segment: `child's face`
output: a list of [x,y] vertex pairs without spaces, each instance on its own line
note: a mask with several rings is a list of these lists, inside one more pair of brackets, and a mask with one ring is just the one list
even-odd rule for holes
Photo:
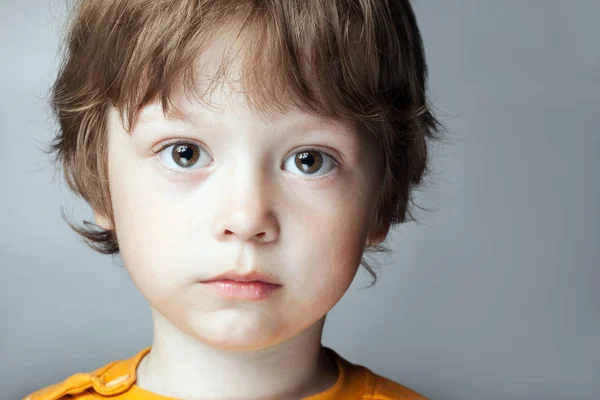
[[[143,110],[139,123],[129,137],[112,108],[109,116],[109,182],[117,235],[122,258],[131,277],[150,305],[181,330],[197,339],[216,347],[248,350],[266,347],[292,337],[321,320],[341,298],[351,284],[360,262],[374,210],[379,178],[379,167],[373,145],[348,125],[327,125],[306,114],[294,112],[271,121],[264,121],[249,112],[242,95],[231,91],[229,86],[223,86],[210,101],[217,109],[208,109],[181,96],[175,98],[187,121],[164,119],[159,106],[153,105]],[[230,270],[255,270],[272,275],[282,287],[263,300],[236,300],[222,297],[200,283]],[[173,154],[174,145],[153,154],[175,138],[188,143],[184,153]],[[301,157],[307,148],[315,149],[305,161]],[[186,175],[169,174],[162,167],[179,172],[188,171]],[[105,220],[97,216],[99,226],[111,227]]]

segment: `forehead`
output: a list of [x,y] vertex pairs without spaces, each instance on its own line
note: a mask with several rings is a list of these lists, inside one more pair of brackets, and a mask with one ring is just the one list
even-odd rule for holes
[[227,121],[234,119],[251,122],[257,124],[275,126],[300,126],[321,127],[354,129],[356,125],[354,122],[339,120],[303,110],[290,104],[281,107],[282,111],[277,111],[273,104],[264,104],[265,108],[258,110],[249,107],[245,91],[240,81],[242,69],[241,62],[237,60],[232,62],[231,74],[218,80],[213,79],[215,72],[219,67],[216,60],[220,57],[213,52],[202,53],[198,58],[194,70],[194,87],[187,87],[183,79],[179,79],[170,92],[168,113],[164,113],[160,101],[152,102],[141,109],[137,117],[136,127],[161,122],[180,122],[188,124],[207,124],[220,125]]
[[[175,81],[169,92],[169,107],[165,115],[159,101],[147,105],[141,109],[136,119],[136,126],[151,124],[158,122],[181,122],[193,124],[205,124],[220,125],[229,118],[258,124],[287,127],[291,126],[309,129],[314,127],[356,132],[357,123],[352,121],[336,119],[301,109],[287,102],[283,95],[269,103],[269,98],[264,103],[248,105],[249,96],[254,97],[255,92],[249,94],[244,86],[245,72],[244,68],[248,63],[252,67],[251,52],[246,52],[250,38],[238,35],[239,31],[229,27],[223,29],[209,40],[206,46],[196,55],[191,72],[192,80],[181,78]],[[309,66],[305,66],[310,74]]]

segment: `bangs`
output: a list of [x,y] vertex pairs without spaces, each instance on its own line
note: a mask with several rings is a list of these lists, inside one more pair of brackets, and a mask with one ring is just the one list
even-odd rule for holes
[[[268,120],[293,108],[321,118],[356,121],[379,120],[383,118],[386,91],[378,89],[381,61],[375,52],[376,29],[365,10],[350,9],[351,2],[324,1],[280,2],[277,6],[270,2],[249,1],[243,2],[218,2],[206,11],[196,1],[164,2],[149,6],[138,22],[139,32],[113,32],[123,38],[108,38],[108,42],[132,41],[122,44],[114,66],[116,78],[107,90],[110,102],[119,110],[122,121],[128,132],[132,129],[142,108],[151,103],[160,103],[165,117],[170,117],[178,111],[171,96],[181,88],[187,97],[210,107],[209,97],[222,84],[235,85],[244,96],[251,111]],[[217,57],[216,68],[208,72],[199,62],[206,57]]]

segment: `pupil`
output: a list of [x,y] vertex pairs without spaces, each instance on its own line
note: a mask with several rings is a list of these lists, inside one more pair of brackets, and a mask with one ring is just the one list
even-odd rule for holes
[[193,153],[189,147],[187,146],[179,146],[177,150],[180,156],[189,160],[192,157]]
[[[306,165],[315,163],[314,162],[314,157],[308,153],[304,153],[300,155],[300,159],[301,159],[303,164]],[[307,161],[309,162],[304,162]]]

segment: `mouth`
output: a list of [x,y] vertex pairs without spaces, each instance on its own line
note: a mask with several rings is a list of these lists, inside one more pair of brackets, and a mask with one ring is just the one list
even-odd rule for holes
[[282,286],[257,281],[249,282],[239,282],[227,280],[219,280],[205,283],[204,284],[216,293],[224,297],[241,300],[261,300],[268,297]]
[[274,282],[274,279],[266,275],[255,272],[245,274],[241,274],[233,272],[229,272],[201,282],[201,283],[212,290],[219,295],[227,298],[231,298],[241,300],[261,300],[267,298],[283,285]]
[[201,282],[202,283],[211,283],[220,281],[223,282],[228,281],[231,283],[261,283],[273,285],[277,286],[281,286],[274,278],[266,274],[255,271],[252,271],[248,273],[241,273],[234,271],[229,271],[225,273]]

